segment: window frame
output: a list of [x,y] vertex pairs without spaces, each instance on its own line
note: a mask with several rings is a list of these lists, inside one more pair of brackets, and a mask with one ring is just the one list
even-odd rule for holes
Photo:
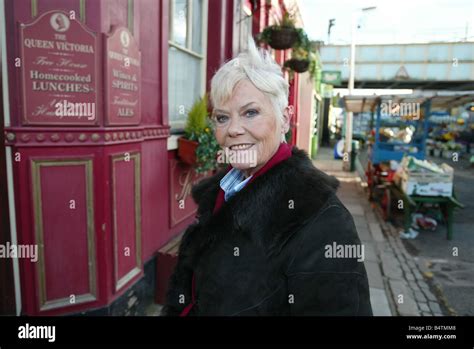
[[[234,29],[233,32],[233,41],[232,45],[233,49],[233,56],[235,56],[243,51],[247,50],[247,38],[243,35],[244,27],[247,24],[248,34],[253,38],[253,16],[252,9],[248,5],[247,0],[234,0],[233,5],[234,5],[233,14],[234,17],[233,22]],[[249,21],[246,23],[242,22]]]
[[[183,46],[173,41],[174,12],[175,8],[175,0],[170,0],[169,13],[169,22],[168,49],[172,47],[180,51],[200,60],[200,76],[201,80],[200,85],[200,95],[203,96],[206,91],[207,55],[208,20],[208,0],[202,0],[201,33],[202,53],[199,53],[192,50],[193,44],[193,27],[192,23],[193,19],[193,0],[186,0],[187,7],[186,20],[186,47]],[[180,135],[184,133],[184,123],[180,121],[175,121],[173,122],[171,113],[169,113],[168,117],[171,133]],[[176,142],[168,142],[168,149],[176,149]],[[168,82],[168,90],[170,87],[169,80]]]

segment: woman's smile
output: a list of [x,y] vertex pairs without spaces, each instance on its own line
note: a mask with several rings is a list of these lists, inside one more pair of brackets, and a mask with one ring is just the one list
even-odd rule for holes
[[229,146],[229,149],[235,151],[239,151],[248,150],[255,144],[249,143],[239,143],[241,144],[237,144]]

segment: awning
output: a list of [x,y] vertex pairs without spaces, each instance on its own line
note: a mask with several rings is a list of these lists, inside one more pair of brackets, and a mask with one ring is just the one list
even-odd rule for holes
[[347,111],[357,113],[376,111],[378,103],[391,103],[392,105],[402,103],[419,103],[420,106],[427,101],[431,101],[431,110],[436,109],[448,109],[464,105],[469,103],[474,102],[474,91],[420,91],[412,94],[390,95],[347,95],[342,98],[342,107]]

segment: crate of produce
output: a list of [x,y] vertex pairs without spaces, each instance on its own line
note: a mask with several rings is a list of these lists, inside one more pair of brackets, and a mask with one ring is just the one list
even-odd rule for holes
[[430,196],[442,196],[451,197],[453,193],[453,175],[454,171],[452,167],[444,163],[439,166],[426,160],[419,160],[412,157],[404,157],[396,177],[399,185],[404,192],[409,195]]

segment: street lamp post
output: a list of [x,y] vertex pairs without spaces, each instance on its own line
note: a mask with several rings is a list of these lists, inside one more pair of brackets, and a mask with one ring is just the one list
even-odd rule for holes
[[[355,69],[356,29],[358,17],[360,13],[367,12],[376,9],[374,5],[373,7],[369,7],[353,12],[351,16],[351,46],[350,69],[349,73],[348,94],[349,96],[353,94],[354,86],[355,73]],[[345,141],[343,161],[343,170],[347,171],[351,170],[352,143],[353,123],[353,112],[349,111],[346,113],[345,136]]]
[[329,46],[330,42],[330,38],[331,28],[335,25],[334,22],[335,24],[335,19],[331,19],[329,20],[328,31],[328,41],[327,43]]

